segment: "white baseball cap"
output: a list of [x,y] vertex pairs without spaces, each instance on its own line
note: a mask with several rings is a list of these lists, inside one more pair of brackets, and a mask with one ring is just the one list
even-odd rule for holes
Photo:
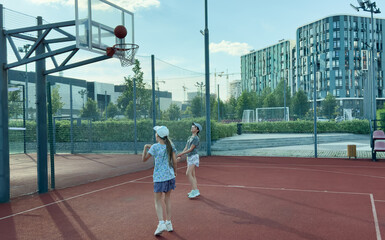
[[153,129],[155,130],[159,137],[163,138],[169,135],[169,129],[165,126],[155,126]]

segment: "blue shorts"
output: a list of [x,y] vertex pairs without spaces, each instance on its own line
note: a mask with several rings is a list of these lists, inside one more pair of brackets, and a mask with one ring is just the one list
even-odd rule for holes
[[167,181],[161,182],[154,182],[154,191],[155,193],[162,192],[166,192],[164,193],[171,191],[169,190],[174,190],[176,186],[175,183],[175,178],[174,178]]

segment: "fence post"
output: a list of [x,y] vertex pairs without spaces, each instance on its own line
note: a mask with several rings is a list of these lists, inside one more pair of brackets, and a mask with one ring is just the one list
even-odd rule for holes
[[49,82],[47,82],[47,90],[48,110],[48,127],[49,131],[48,131],[50,147],[50,157],[51,177],[51,188],[54,189],[55,189],[55,174],[54,153],[53,134],[53,130],[52,111],[52,107],[51,88],[51,83]]

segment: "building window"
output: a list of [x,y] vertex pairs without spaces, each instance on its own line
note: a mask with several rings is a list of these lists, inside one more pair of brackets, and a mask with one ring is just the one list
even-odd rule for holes
[[339,48],[340,46],[340,41],[333,41],[333,47],[335,48]]
[[340,31],[334,31],[333,33],[333,37],[336,38],[340,38]]
[[339,56],[339,51],[333,51],[334,54],[333,55],[334,58],[338,58]]
[[333,22],[333,27],[334,29],[339,28],[339,22]]

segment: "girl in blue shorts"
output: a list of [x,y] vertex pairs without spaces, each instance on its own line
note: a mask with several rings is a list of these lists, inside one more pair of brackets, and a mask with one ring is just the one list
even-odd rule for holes
[[[157,143],[152,145],[150,144],[146,144],[143,150],[142,159],[145,163],[152,155],[155,163],[153,175],[155,208],[159,223],[155,232],[154,235],[159,235],[166,230],[170,232],[173,231],[171,220],[171,204],[170,200],[171,190],[175,190],[175,182],[177,163],[175,154],[176,150],[168,136],[169,136],[169,131],[167,127],[163,126],[155,126],[154,129],[156,132],[156,139]],[[163,213],[163,195],[164,197],[164,201],[166,220],[164,222]]]
[[198,134],[202,130],[202,126],[198,123],[194,122],[191,127],[191,131],[192,135],[190,137],[187,141],[186,145],[183,151],[177,155],[177,159],[179,160],[185,153],[187,156],[187,167],[186,174],[188,178],[191,185],[192,189],[188,194],[189,199],[199,197],[200,193],[197,187],[197,183],[195,171],[195,167],[199,167],[199,155],[198,153],[200,142]]

